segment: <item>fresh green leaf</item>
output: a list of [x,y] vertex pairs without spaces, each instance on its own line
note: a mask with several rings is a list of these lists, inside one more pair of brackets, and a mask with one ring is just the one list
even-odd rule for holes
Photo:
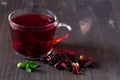
[[26,64],[26,68],[25,69],[27,72],[31,72],[32,71],[29,64],[30,63]]
[[31,61],[30,63],[30,67],[33,69],[38,67],[40,65],[36,62]]
[[38,63],[33,61],[28,61],[28,60],[24,62],[19,62],[17,65],[18,68],[22,68],[25,69],[26,72],[33,72],[31,71],[35,69],[40,65]]
[[28,64],[32,61],[28,61],[28,60],[23,63]]
[[26,66],[25,63],[21,62],[17,64],[17,67],[20,68],[24,68]]

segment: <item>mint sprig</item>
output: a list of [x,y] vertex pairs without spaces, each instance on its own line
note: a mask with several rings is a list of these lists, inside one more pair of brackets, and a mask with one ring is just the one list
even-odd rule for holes
[[33,61],[26,61],[24,62],[19,62],[17,65],[18,69],[19,68],[25,69],[26,72],[31,72],[38,67],[39,67],[39,64],[37,62]]

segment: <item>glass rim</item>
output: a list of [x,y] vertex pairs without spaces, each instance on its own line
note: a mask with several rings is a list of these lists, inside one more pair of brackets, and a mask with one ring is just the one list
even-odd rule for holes
[[[13,19],[11,19],[12,15],[13,15],[18,12],[24,10],[31,9],[33,8],[24,8],[22,9],[18,9],[13,11],[9,13],[8,17],[8,21],[11,22],[12,22],[13,25],[15,25],[19,27],[28,28],[45,28],[45,27],[53,25],[53,24],[58,25],[58,21],[56,16],[52,11],[44,9],[39,9],[42,11],[45,11],[52,14],[54,17],[51,18],[54,18],[54,22],[48,24],[41,27],[37,26],[33,27],[35,26],[31,26],[27,27],[29,26],[23,26],[25,25],[18,24],[11,20]],[[34,13],[37,14],[41,14],[39,13]],[[48,14],[47,16],[49,16]],[[43,12],[41,12],[41,13],[42,13]],[[51,17],[51,16],[50,15],[50,17]]]

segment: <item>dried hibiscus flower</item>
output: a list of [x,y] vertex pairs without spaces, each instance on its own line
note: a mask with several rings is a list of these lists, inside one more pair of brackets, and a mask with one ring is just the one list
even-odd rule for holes
[[91,67],[95,66],[95,60],[93,58],[89,58],[84,55],[80,55],[79,58],[75,57],[75,55],[73,51],[63,50],[61,54],[51,54],[43,58],[42,61],[54,67],[55,69],[64,70],[75,73],[76,74],[82,74],[83,72],[82,73],[81,68]]

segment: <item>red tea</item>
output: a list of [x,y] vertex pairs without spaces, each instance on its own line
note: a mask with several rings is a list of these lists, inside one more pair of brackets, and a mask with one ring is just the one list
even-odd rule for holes
[[50,23],[54,23],[55,21],[52,17],[42,14],[26,14],[19,16],[12,19],[12,23],[13,22],[17,24],[19,25],[12,24],[14,25],[11,25],[12,40],[12,44],[14,49],[19,54],[26,56],[29,56],[31,58],[37,58],[44,54],[44,55],[48,53],[52,49],[52,45],[47,45],[48,42],[54,40],[55,33],[56,27],[54,24],[50,24]]

